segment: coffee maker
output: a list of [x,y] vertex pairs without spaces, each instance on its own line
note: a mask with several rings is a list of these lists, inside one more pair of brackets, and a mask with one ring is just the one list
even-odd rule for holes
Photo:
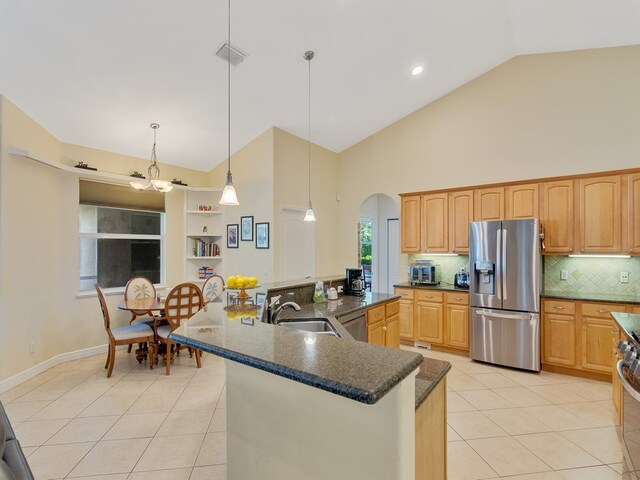
[[364,295],[366,288],[366,283],[363,270],[361,269],[346,268],[346,284],[345,293],[349,295]]

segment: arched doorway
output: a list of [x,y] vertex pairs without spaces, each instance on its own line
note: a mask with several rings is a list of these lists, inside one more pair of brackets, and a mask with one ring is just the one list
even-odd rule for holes
[[399,244],[399,206],[392,198],[385,194],[375,194],[366,199],[360,207],[358,229],[358,254],[360,266],[364,271],[370,291],[382,293],[393,293],[393,284],[399,282],[399,272],[398,268],[400,251]]

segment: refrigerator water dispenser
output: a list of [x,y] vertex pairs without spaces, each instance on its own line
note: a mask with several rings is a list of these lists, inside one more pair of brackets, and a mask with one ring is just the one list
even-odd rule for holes
[[474,274],[476,278],[477,292],[475,293],[494,295],[495,293],[495,265],[493,262],[485,261],[479,261],[474,263]]

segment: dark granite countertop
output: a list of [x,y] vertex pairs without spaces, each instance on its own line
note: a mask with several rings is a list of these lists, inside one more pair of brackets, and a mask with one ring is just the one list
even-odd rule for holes
[[[375,403],[423,363],[422,355],[407,351],[382,347],[346,338],[319,335],[260,322],[258,318],[254,318],[252,323],[246,325],[241,318],[233,318],[224,310],[226,295],[223,295],[223,300],[210,303],[206,307],[180,326],[170,337],[176,341],[228,359],[278,375],[367,404]],[[341,297],[336,303],[333,316],[349,313],[357,309],[373,305],[398,297],[394,295],[378,294],[368,294],[363,297]],[[325,304],[312,304],[303,306],[308,315],[312,311],[314,316],[324,317],[332,307],[333,300]]]
[[569,292],[563,292],[545,291],[540,295],[544,298],[551,298],[571,300],[592,301],[608,302],[613,303],[636,304],[640,303],[640,296],[624,295],[604,294]]
[[636,346],[640,348],[640,342],[632,336],[632,332],[636,331],[640,332],[640,314],[635,314],[620,312],[612,312],[611,315],[614,320],[617,324],[622,330],[625,334]]
[[415,408],[417,409],[426,399],[433,390],[449,371],[451,368],[451,364],[445,361],[426,358],[424,358],[418,374],[416,378],[415,401]]
[[469,292],[469,289],[459,288],[453,284],[442,282],[436,285],[414,285],[409,282],[402,283],[394,284],[394,287],[402,288],[423,289],[430,290],[453,291],[467,293]]

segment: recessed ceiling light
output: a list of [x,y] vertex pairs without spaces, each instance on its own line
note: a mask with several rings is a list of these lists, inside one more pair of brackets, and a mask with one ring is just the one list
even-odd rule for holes
[[421,66],[416,66],[412,71],[412,75],[416,76],[423,72],[423,67]]

